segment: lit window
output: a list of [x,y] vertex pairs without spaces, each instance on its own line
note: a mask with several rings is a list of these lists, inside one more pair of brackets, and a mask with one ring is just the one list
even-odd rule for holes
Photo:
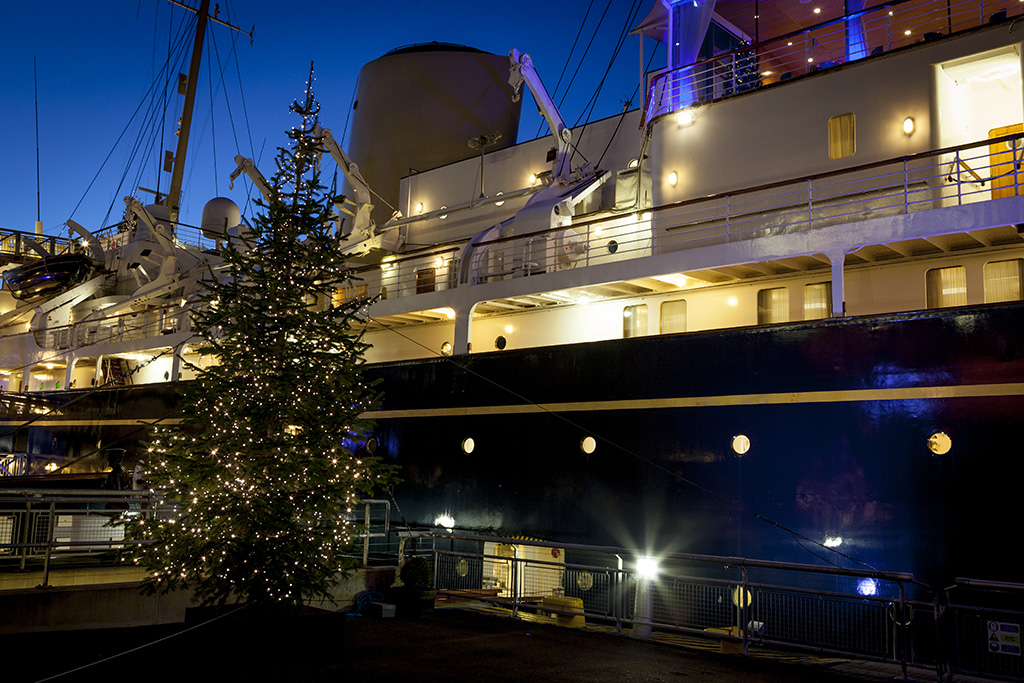
[[804,320],[815,320],[831,317],[832,313],[832,295],[831,282],[825,282],[823,283],[809,284],[804,287]]
[[758,324],[767,324],[787,322],[789,317],[788,288],[772,288],[758,291]]
[[662,334],[677,333],[686,331],[686,315],[687,305],[686,300],[674,300],[661,303],[661,325],[660,330]]
[[926,274],[927,296],[927,308],[938,308],[967,305],[966,269],[962,265],[928,270]]
[[984,264],[984,291],[985,303],[993,303],[1024,300],[1024,291],[1022,291],[1022,281],[1024,281],[1024,259],[1014,259],[1010,260],[992,262]]
[[647,304],[627,306],[623,309],[623,337],[628,338],[642,336],[647,334]]
[[830,117],[828,124],[828,136],[829,158],[835,160],[849,157],[855,155],[856,147],[855,116],[852,112]]

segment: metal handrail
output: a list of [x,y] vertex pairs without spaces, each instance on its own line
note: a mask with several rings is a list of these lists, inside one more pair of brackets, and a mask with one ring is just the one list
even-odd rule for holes
[[[787,80],[781,76],[770,83],[762,83],[762,64],[772,64],[774,69],[786,69],[790,77],[803,75],[846,62],[866,58],[880,51],[885,52],[910,46],[920,41],[975,28],[985,23],[986,14],[1013,9],[1016,3],[967,0],[952,3],[933,0],[897,0],[822,22],[683,66],[654,73],[649,80],[641,128],[645,128],[658,117],[702,101],[722,99]],[[850,21],[860,22],[865,26],[863,54],[849,55],[846,40]],[[757,77],[741,83],[736,79],[752,75]],[[868,55],[868,40],[877,44]]]

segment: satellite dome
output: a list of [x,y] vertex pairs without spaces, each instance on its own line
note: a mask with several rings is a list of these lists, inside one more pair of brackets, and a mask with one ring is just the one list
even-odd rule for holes
[[230,229],[237,228],[241,221],[241,215],[240,210],[235,202],[228,198],[218,197],[207,202],[203,209],[201,223],[201,230],[204,236],[215,239],[223,235]]

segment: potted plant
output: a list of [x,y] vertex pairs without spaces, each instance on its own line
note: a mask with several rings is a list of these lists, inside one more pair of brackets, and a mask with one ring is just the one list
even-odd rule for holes
[[433,584],[433,574],[431,564],[425,557],[415,556],[408,559],[401,568],[399,574],[402,585],[395,588],[396,604],[398,615],[414,617],[433,611],[436,594]]

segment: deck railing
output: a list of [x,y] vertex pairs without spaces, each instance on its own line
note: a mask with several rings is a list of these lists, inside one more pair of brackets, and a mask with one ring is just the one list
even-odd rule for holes
[[[379,277],[386,289],[386,298],[399,298],[470,284],[494,282],[627,260],[709,245],[799,232],[824,227],[1020,195],[1023,176],[1021,147],[1024,136],[1015,134],[852,167],[844,170],[806,176],[657,206],[646,210],[575,221],[572,226],[485,240],[467,249],[468,240],[440,245],[389,260]],[[461,260],[469,258],[473,265],[465,282],[458,277]],[[356,270],[356,276],[369,278],[377,265]],[[424,283],[423,270],[431,272],[431,281]]]
[[906,0],[881,4],[847,16],[827,20],[805,28],[688,65],[655,73],[650,77],[644,114],[645,124],[665,114],[748,91],[918,43],[940,39],[945,36],[1006,18],[1021,12],[1020,4],[1011,0],[994,1],[976,0]]

